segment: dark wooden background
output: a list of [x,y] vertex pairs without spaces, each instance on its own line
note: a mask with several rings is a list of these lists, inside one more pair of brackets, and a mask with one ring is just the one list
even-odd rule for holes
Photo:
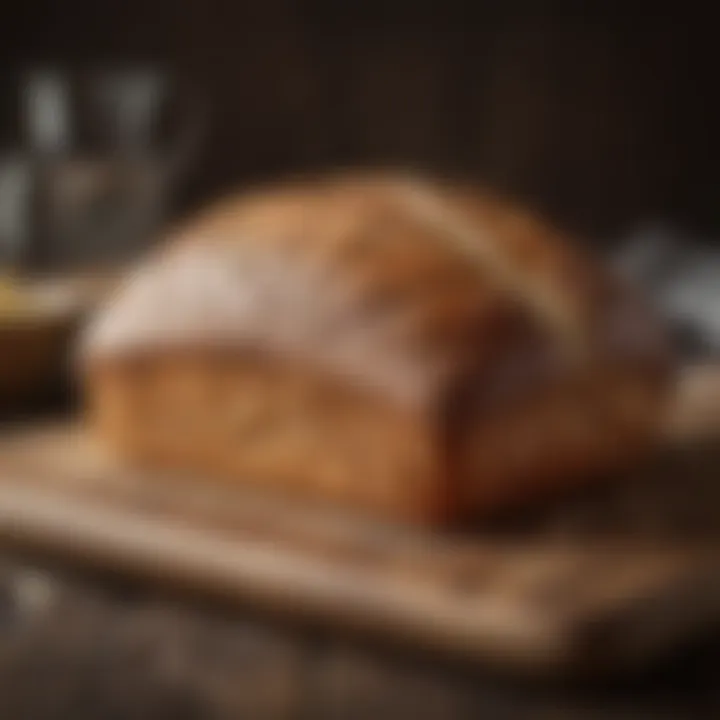
[[684,4],[671,15],[656,5],[650,13],[630,3],[476,2],[405,0],[261,0],[224,3],[192,0],[132,0],[122,3],[75,0],[71,2],[8,2],[0,29],[0,56],[7,71],[37,61],[81,63],[118,60],[146,60],[166,64],[192,83],[211,107],[211,130],[182,200],[191,205],[226,187],[299,170],[355,163],[404,163],[445,172],[469,174],[535,203],[566,225],[598,237],[610,237],[646,220],[667,219],[689,230],[713,234],[720,230],[720,203],[717,77],[713,23]]

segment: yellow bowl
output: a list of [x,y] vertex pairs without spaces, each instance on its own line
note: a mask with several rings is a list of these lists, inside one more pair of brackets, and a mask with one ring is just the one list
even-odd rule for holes
[[75,325],[72,318],[50,317],[38,317],[19,321],[0,320],[0,402],[14,402],[33,399],[48,392],[62,380],[67,364],[67,359]]
[[73,340],[84,316],[98,300],[107,284],[101,276],[82,278],[48,278],[32,281],[10,281],[0,279],[0,404],[5,405],[35,401],[67,381]]

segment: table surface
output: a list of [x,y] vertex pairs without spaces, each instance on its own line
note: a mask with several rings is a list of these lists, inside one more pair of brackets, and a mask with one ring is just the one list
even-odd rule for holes
[[531,684],[449,666],[432,659],[369,646],[357,640],[279,623],[267,617],[210,606],[89,575],[36,558],[21,557],[5,552],[0,558],[0,717],[33,719],[144,718],[338,718],[385,717],[423,719],[490,717],[514,718],[613,718],[714,718],[720,716],[720,638],[711,639],[649,675],[605,686]]

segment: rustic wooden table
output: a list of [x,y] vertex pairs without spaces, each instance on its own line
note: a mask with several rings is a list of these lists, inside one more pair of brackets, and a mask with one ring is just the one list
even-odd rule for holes
[[715,718],[720,716],[720,637],[646,677],[602,687],[529,685],[452,667],[424,658],[383,651],[353,641],[277,624],[268,619],[159,595],[136,586],[119,585],[34,559],[4,555],[0,559],[0,717],[18,719],[115,718],[119,719],[264,718],[465,718],[478,717],[518,719],[559,718],[633,718]]

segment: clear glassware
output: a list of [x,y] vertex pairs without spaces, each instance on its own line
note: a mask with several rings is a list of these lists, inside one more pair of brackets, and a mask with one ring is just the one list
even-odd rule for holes
[[19,102],[21,121],[21,150],[0,168],[0,182],[11,188],[0,202],[0,251],[5,256],[22,256],[27,267],[57,270],[127,262],[142,251],[167,218],[176,189],[201,136],[200,109],[181,91],[172,75],[151,67],[113,67],[74,72],[52,67],[33,69],[23,74]]
[[0,157],[0,271],[4,274],[12,272],[23,263],[26,251],[32,239],[33,227],[33,179],[32,166],[27,157],[16,152],[8,152]]

